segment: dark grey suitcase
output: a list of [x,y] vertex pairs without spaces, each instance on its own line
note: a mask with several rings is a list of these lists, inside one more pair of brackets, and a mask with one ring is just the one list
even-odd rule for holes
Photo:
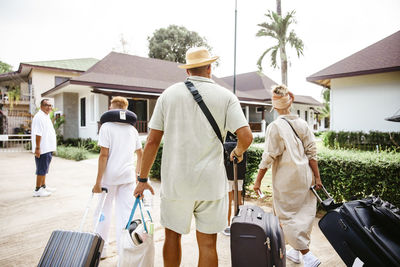
[[233,218],[231,226],[231,257],[232,267],[265,267],[269,266],[282,267],[286,266],[286,256],[284,236],[277,217],[270,213],[265,212],[259,207],[250,205],[246,205],[238,207],[237,175],[237,164],[234,162],[235,194],[234,192],[235,204],[235,211],[239,210],[236,216]]
[[318,195],[313,188],[312,188],[323,208],[329,212],[319,221],[319,226],[321,230],[343,261],[348,266],[352,266],[356,261],[360,264],[363,263],[365,267],[374,266],[400,266],[400,241],[397,236],[392,234],[390,229],[386,229],[386,227],[376,220],[369,207],[365,205],[364,200],[356,200],[341,204],[335,204],[333,200],[325,189],[322,189],[328,198],[323,201]]
[[[56,267],[60,266],[67,267],[87,267],[98,266],[99,264],[101,252],[103,248],[104,242],[100,235],[95,233],[82,232],[83,225],[86,218],[91,201],[93,197],[93,193],[86,208],[82,221],[80,231],[69,231],[59,230],[53,231],[43,253],[38,266],[41,267]],[[107,188],[103,188],[103,193],[99,210],[98,218],[94,229],[96,229],[99,222],[107,191]]]

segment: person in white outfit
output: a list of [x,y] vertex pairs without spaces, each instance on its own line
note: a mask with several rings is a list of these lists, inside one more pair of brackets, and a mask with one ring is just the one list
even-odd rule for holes
[[[107,251],[108,237],[114,199],[115,201],[115,217],[117,249],[119,246],[119,241],[121,232],[124,228],[129,218],[130,213],[134,203],[133,193],[136,185],[136,174],[140,171],[140,167],[142,155],[142,146],[139,139],[139,134],[135,127],[130,124],[115,122],[107,122],[102,124],[99,133],[98,144],[101,148],[99,157],[98,166],[97,179],[92,191],[95,193],[102,193],[101,187],[108,188],[108,193],[105,202],[99,224],[96,230],[105,241],[105,245],[102,254],[101,258],[107,257]],[[110,109],[127,109],[128,105],[127,99],[120,97],[114,97],[111,102]],[[134,152],[137,156],[136,171],[134,165]]]
[[52,105],[48,99],[43,99],[40,103],[40,110],[37,112],[32,121],[32,151],[35,155],[36,173],[36,188],[33,193],[33,197],[46,197],[52,195],[50,194],[56,190],[48,186],[46,186],[45,179],[49,169],[50,163],[52,159],[52,154],[56,149],[56,135],[54,127],[49,115],[52,109]]
[[274,109],[281,115],[267,127],[265,141],[265,148],[259,168],[258,175],[254,185],[254,191],[258,192],[260,188],[261,182],[267,170],[272,166],[273,202],[274,213],[278,216],[285,235],[286,240],[292,248],[287,254],[287,258],[296,263],[301,263],[300,251],[303,257],[305,267],[315,267],[321,264],[318,258],[313,255],[309,249],[311,231],[316,212],[316,199],[310,189],[311,185],[315,184],[317,190],[322,187],[316,155],[316,146],[313,134],[309,128],[307,123],[296,115],[290,115],[290,108],[294,98],[293,94],[285,86],[281,85],[272,89],[272,102]]

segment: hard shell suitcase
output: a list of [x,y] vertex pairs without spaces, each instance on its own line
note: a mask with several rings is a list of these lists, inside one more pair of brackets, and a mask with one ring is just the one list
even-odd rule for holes
[[286,266],[286,257],[284,236],[277,217],[270,213],[265,212],[259,207],[251,205],[238,206],[237,174],[237,165],[234,161],[235,195],[234,193],[235,205],[235,212],[239,211],[233,219],[231,226],[231,257],[232,267],[258,267],[271,266],[282,267]]
[[[87,232],[82,232],[83,227],[93,195],[92,194],[85,211],[79,231],[69,231],[59,230],[53,231],[43,253],[38,266],[43,267],[65,266],[66,267],[89,267],[98,266],[102,249],[103,249],[104,241],[99,234]],[[100,222],[101,211],[103,207],[107,191],[107,188],[102,188],[103,192],[100,204],[101,206],[96,224],[94,228],[96,230],[99,220]]]
[[312,190],[322,205],[328,212],[319,222],[319,226],[321,230],[343,261],[348,266],[352,266],[357,262],[361,265],[366,267],[373,266],[400,266],[400,241],[396,235],[391,234],[390,229],[388,229],[377,220],[369,207],[365,205],[365,200],[356,200],[341,204],[335,204],[324,187],[323,192],[328,196],[328,200],[323,201],[318,195],[312,187]]

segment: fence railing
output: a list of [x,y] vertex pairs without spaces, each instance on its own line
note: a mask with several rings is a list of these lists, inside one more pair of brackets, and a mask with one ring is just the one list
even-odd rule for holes
[[30,152],[31,150],[31,135],[25,134],[17,134],[15,135],[0,135],[0,152]]
[[147,129],[148,121],[137,121],[136,123],[136,127],[139,133],[147,133]]

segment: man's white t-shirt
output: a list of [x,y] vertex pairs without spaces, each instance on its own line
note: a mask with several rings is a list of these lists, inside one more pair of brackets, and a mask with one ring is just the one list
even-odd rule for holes
[[[176,200],[216,200],[225,197],[228,190],[228,185],[223,157],[223,147],[206,117],[183,82],[172,85],[166,89],[158,99],[148,128],[163,131],[164,140],[161,169],[161,197]],[[228,131],[234,133],[237,129],[249,125],[241,108],[239,101],[235,95],[227,89],[218,85],[211,79],[196,76],[192,76],[188,78],[198,90],[220,129],[223,139]]]
[[138,131],[132,125],[124,123],[112,122],[109,122],[102,124],[99,134],[98,145],[109,149],[109,155],[106,168],[101,182],[108,185],[116,185],[135,182],[136,181],[136,177],[134,161],[134,155],[135,151],[142,148],[139,138]]
[[32,133],[31,137],[32,143],[32,152],[35,153],[36,145],[36,135],[41,136],[40,145],[40,153],[43,154],[50,152],[56,151],[56,146],[57,142],[56,139],[56,135],[54,127],[48,114],[45,113],[41,110],[39,110],[34,117],[32,121]]

